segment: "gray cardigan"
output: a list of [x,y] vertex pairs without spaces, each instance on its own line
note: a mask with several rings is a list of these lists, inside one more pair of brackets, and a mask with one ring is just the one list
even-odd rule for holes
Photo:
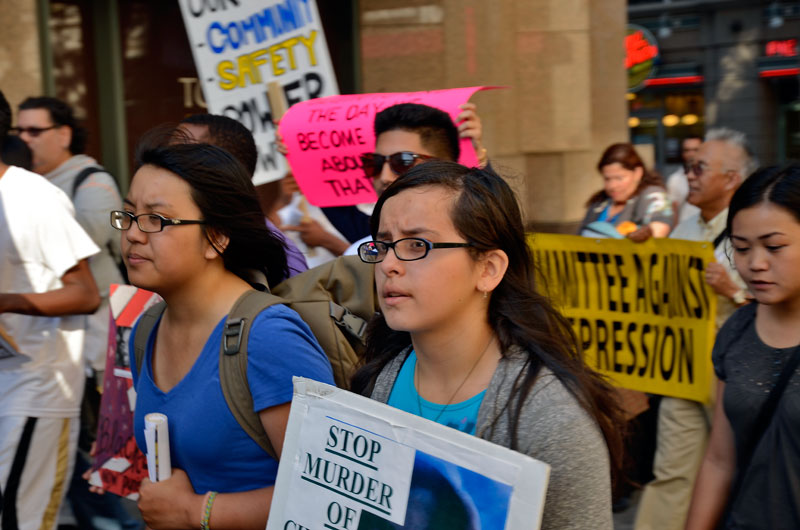
[[[609,455],[602,433],[596,423],[550,370],[543,368],[523,406],[517,429],[519,451],[552,466],[541,529],[590,529],[594,530],[613,529]],[[476,436],[505,447],[511,446],[511,432],[506,408],[512,388],[526,366],[527,354],[518,349],[511,349],[500,361],[487,389],[478,413]],[[386,403],[401,367],[410,352],[409,348],[399,354],[386,365],[376,379],[371,398]]]

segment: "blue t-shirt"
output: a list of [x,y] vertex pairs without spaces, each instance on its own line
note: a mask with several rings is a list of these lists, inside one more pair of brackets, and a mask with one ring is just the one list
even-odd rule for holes
[[414,381],[415,369],[417,358],[413,350],[404,363],[398,375],[389,397],[387,404],[402,410],[469,434],[475,435],[478,412],[485,394],[485,390],[465,401],[448,405],[437,404],[426,400],[417,393]]
[[[223,395],[219,377],[219,354],[225,318],[223,318],[208,338],[199,357],[184,378],[166,394],[153,383],[151,360],[156,327],[148,340],[141,376],[137,373],[132,344],[130,353],[133,378],[137,396],[134,418],[134,430],[138,447],[145,453],[144,416],[152,412],[164,413],[168,418],[172,467],[182,469],[187,473],[196,493],[211,491],[230,492],[246,491],[274,485],[278,464],[240,426],[231,412]],[[309,328],[294,311],[284,305],[275,305],[266,309],[258,315],[251,326],[248,343],[248,361],[247,376],[256,411],[290,402],[293,394],[292,376],[301,376],[334,385],[330,363]]]

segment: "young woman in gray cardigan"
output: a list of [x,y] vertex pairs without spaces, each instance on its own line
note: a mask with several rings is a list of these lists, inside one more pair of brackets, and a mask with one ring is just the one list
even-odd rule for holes
[[516,199],[506,182],[490,170],[464,167],[451,162],[431,161],[415,167],[387,189],[377,203],[371,221],[374,240],[359,247],[361,260],[374,264],[381,312],[369,326],[365,364],[353,377],[353,390],[401,409],[510,448],[551,465],[542,529],[612,529],[611,489],[620,464],[622,449],[618,408],[607,383],[584,363],[569,324],[534,287],[535,270]]

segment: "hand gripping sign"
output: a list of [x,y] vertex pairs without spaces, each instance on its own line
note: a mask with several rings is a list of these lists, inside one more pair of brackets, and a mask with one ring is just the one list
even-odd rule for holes
[[[291,107],[281,121],[279,129],[288,150],[288,161],[300,188],[311,204],[321,207],[344,206],[373,202],[377,199],[371,181],[366,178],[361,167],[360,155],[375,150],[374,120],[377,113],[393,105],[401,103],[416,103],[438,108],[448,113],[455,122],[461,112],[460,105],[468,101],[475,92],[493,87],[469,87],[421,92],[361,94],[326,97],[297,103]],[[467,166],[477,166],[477,157],[469,138],[462,138],[460,144],[461,150],[460,163]]]
[[267,530],[299,530],[303,529],[356,530],[383,528],[536,529],[541,521],[550,469],[548,465],[511,450],[349,392],[307,379],[295,377],[293,400],[272,501]]

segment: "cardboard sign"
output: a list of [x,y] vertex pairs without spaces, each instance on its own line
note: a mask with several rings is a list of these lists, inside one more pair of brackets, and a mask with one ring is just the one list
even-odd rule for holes
[[550,466],[522,454],[349,392],[307,379],[295,378],[295,389],[267,529],[272,530],[324,528],[331,530],[364,530],[376,528],[453,528],[534,529],[540,526]]
[[111,284],[110,289],[110,318],[108,350],[98,425],[95,459],[90,483],[115,494],[135,500],[138,496],[138,490],[142,479],[147,476],[147,464],[145,456],[137,448],[133,430],[133,413],[135,406],[135,394],[129,362],[129,345],[131,329],[140,315],[148,308],[159,301],[160,297],[154,293],[128,285]]
[[[280,131],[288,150],[288,160],[300,188],[311,204],[321,207],[344,206],[373,202],[377,200],[371,180],[364,176],[360,155],[375,150],[374,120],[377,113],[386,108],[399,103],[419,103],[440,109],[448,113],[454,121],[462,111],[459,106],[467,101],[475,92],[489,87],[471,87],[423,92],[363,94],[336,96],[299,103],[290,108],[280,122]],[[477,165],[477,157],[469,138],[460,140],[460,163],[471,167]]]
[[200,2],[193,0],[179,0],[181,10],[209,113],[226,115],[239,121],[253,133],[259,153],[254,183],[259,184],[283,178],[287,170],[286,159],[276,150],[275,130],[267,93],[267,82],[276,80],[282,87],[289,105],[304,100],[338,94],[338,88],[315,0],[249,0],[245,2]]
[[715,259],[712,244],[668,239],[651,239],[642,244],[626,240],[599,239],[553,234],[537,234],[528,240],[543,279],[539,285],[540,291],[547,293],[570,322],[586,354],[588,364],[624,388],[705,402],[709,400],[712,376],[711,351],[715,336],[716,296],[704,280],[705,265]]

